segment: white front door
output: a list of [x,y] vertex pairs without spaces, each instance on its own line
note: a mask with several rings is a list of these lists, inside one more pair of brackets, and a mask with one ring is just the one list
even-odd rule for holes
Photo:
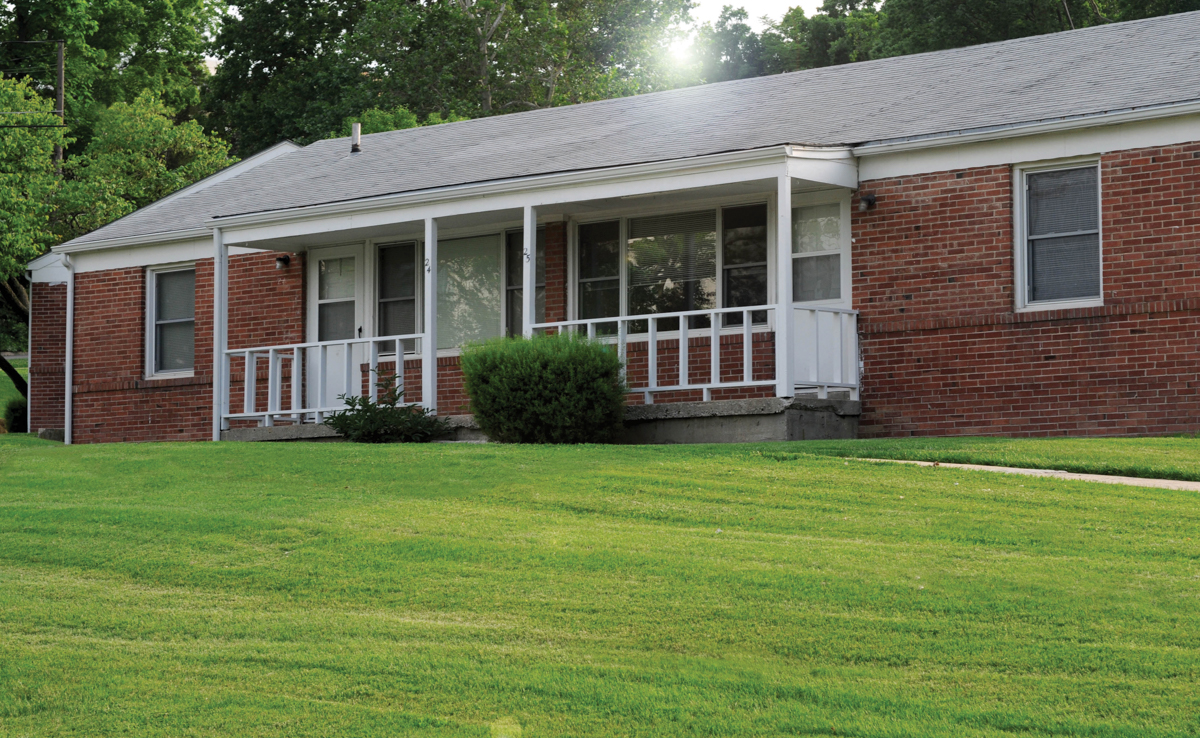
[[815,308],[851,309],[851,229],[850,198],[848,193],[825,193],[799,198],[794,202],[792,222],[793,316],[792,366],[793,386],[803,387],[821,383],[840,383],[845,381],[856,359],[852,354],[856,345],[851,324],[838,313],[820,312]]
[[[320,342],[350,340],[364,337],[365,321],[365,271],[364,248],[361,244],[310,251],[308,261],[308,340]],[[335,344],[324,348],[308,350],[306,360],[310,407],[325,408],[345,406],[338,396],[344,394],[362,394],[360,363],[366,359],[366,350],[362,344],[348,347]]]

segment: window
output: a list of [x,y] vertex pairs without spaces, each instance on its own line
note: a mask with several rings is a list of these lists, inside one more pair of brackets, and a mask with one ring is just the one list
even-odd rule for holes
[[[614,318],[621,315],[643,315],[706,310],[718,307],[744,307],[767,304],[769,284],[768,207],[764,202],[709,210],[612,220],[578,225],[577,232],[577,315],[579,319]],[[657,320],[657,328],[667,331],[679,330],[678,319]],[[710,326],[708,316],[690,317],[688,327],[696,329]],[[647,332],[647,321],[634,321],[628,326],[631,333]],[[727,315],[722,324],[726,326],[742,325],[742,315]],[[752,321],[765,324],[768,311],[754,311]],[[599,333],[616,333],[616,324],[600,325]]]
[[[741,307],[767,304],[768,298],[768,213],[766,204],[726,208],[722,210],[723,307]],[[739,313],[725,316],[725,325],[742,325],[743,319]],[[767,318],[766,311],[756,311],[751,315],[753,323],[765,323]]]
[[318,264],[318,341],[354,339],[356,330],[356,256],[348,256],[337,258],[321,259]]
[[794,302],[808,302],[836,300],[841,298],[841,259],[842,245],[841,222],[841,203],[826,204],[794,208],[792,212],[793,298]]
[[1019,306],[1036,304],[1043,309],[1044,303],[1097,304],[1102,300],[1098,168],[1094,163],[1086,166],[1021,172],[1024,184],[1023,217],[1024,238],[1019,250],[1019,271],[1024,283],[1018,285]]
[[502,243],[500,234],[442,241],[438,243],[437,349],[455,349],[469,342],[486,340],[502,335],[503,284],[501,280]]
[[620,264],[621,256],[620,233],[620,221],[615,220],[605,222],[580,225],[578,229],[578,255],[579,315],[580,319],[615,317],[620,314]]
[[[417,332],[417,245],[414,241],[395,244],[380,245],[378,255],[378,335],[383,336],[412,334]],[[404,341],[404,351],[410,352],[415,350],[415,338]]]
[[149,271],[150,286],[147,292],[149,304],[148,314],[153,322],[152,330],[148,331],[149,343],[147,355],[149,375],[190,372],[194,371],[194,342],[195,268],[180,268]]
[[[716,214],[713,210],[690,213],[630,219],[626,253],[628,304],[628,314],[637,315],[698,310],[716,307]],[[663,330],[678,330],[678,319],[658,321],[658,327]],[[694,328],[708,326],[707,318],[695,317],[690,319],[689,326]],[[647,330],[641,325],[631,325],[633,333]]]
[[[517,230],[506,233],[506,333],[509,337],[522,335],[523,327],[523,311],[522,302],[524,271],[524,248],[523,231]],[[535,277],[535,323],[545,321],[545,229],[539,228],[536,235],[536,247],[537,259]]]

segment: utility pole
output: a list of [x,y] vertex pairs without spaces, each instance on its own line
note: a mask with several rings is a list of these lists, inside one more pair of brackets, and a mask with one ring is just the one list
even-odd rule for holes
[[[65,41],[60,39],[57,43],[57,74],[56,97],[57,111],[59,115],[61,124],[65,125]],[[61,144],[55,144],[54,157],[57,171],[61,175],[62,171],[63,149]]]

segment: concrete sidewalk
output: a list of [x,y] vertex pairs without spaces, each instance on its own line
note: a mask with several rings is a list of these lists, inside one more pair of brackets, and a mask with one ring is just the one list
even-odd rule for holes
[[849,457],[842,458],[856,458],[860,461],[899,463],[923,466],[1003,473],[1077,481],[1093,482],[1200,492],[1200,482],[1119,476],[1074,473],[1065,471],[951,463],[908,460]]

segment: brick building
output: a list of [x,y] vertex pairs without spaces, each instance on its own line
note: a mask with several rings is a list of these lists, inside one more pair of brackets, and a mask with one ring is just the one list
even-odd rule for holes
[[780,412],[768,398],[812,398],[857,419],[860,436],[987,434],[1145,434],[1200,431],[1200,65],[1194,51],[1200,12],[1025,39],[363,137],[356,152],[347,139],[280,145],[55,250],[32,264],[31,426],[66,429],[72,442],[217,438],[228,429],[318,423],[342,392],[368,392],[375,371],[390,372],[402,352],[407,397],[451,414],[470,412],[457,362],[464,342],[542,330],[580,329],[612,343],[626,356],[631,405],[685,403],[696,418]]

